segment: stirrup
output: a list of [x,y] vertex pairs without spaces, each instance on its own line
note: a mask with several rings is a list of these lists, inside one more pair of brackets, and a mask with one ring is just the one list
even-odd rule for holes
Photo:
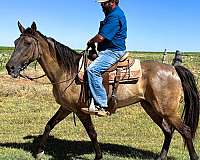
[[96,107],[94,103],[94,99],[92,98],[91,97],[91,102],[89,108],[88,107],[89,112],[95,112],[96,111]]
[[96,109],[95,111],[89,111],[89,108],[81,108],[81,111],[84,113],[92,115],[96,115],[97,116],[102,117],[110,115],[110,113],[108,111]]
[[92,98],[90,106],[88,107],[90,108],[81,108],[82,111],[87,114],[100,116],[101,117],[110,115],[111,114],[107,111],[106,111],[102,108],[95,106],[94,101]]

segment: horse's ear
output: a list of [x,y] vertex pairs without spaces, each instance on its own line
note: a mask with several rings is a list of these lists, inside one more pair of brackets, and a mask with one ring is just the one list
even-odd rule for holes
[[21,33],[22,33],[26,30],[25,29],[18,20],[18,26]]
[[38,30],[37,29],[36,23],[34,21],[31,26],[31,29],[34,31]]

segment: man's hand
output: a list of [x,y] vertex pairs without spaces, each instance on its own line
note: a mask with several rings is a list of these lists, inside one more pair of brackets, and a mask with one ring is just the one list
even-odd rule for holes
[[90,40],[87,42],[87,46],[90,47],[95,43],[91,41],[93,40]]
[[96,44],[94,43],[98,43],[103,42],[104,38],[104,37],[99,34],[96,35],[96,36],[91,39],[87,42],[87,49],[88,49],[94,45]]
[[95,43],[93,43],[90,39],[87,43],[87,49],[85,50],[88,50],[91,46],[91,49],[94,45],[95,47]]

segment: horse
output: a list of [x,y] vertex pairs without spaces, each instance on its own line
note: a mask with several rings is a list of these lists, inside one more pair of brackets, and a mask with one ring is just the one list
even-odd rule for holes
[[[193,142],[198,126],[200,105],[199,104],[199,95],[193,74],[186,68],[182,66],[174,66],[154,61],[146,61],[141,62],[142,76],[136,84],[120,84],[117,94],[118,101],[117,108],[124,107],[131,104],[140,103],[146,112],[151,118],[160,128],[163,132],[165,139],[161,151],[158,157],[158,160],[166,159],[174,130],[177,130],[181,135],[187,147],[189,154],[191,160],[197,160],[199,159],[194,147]],[[43,134],[40,139],[36,148],[36,158],[41,158],[44,153],[46,143],[51,130],[61,121],[73,112],[79,118],[86,130],[90,138],[94,148],[95,154],[95,160],[102,159],[103,156],[97,138],[97,134],[94,128],[90,115],[82,112],[78,103],[81,90],[81,86],[76,84],[75,80],[74,80],[79,71],[79,61],[83,55],[60,43],[53,38],[47,37],[37,30],[36,22],[33,22],[31,26],[25,29],[19,21],[18,25],[21,35],[15,41],[15,48],[11,56],[6,65],[7,73],[14,78],[20,76],[20,72],[26,68],[32,61],[38,61],[53,86],[53,94],[57,103],[61,106],[60,107],[53,117],[46,124]],[[183,95],[185,104],[182,115],[178,111],[180,107],[180,101]]]

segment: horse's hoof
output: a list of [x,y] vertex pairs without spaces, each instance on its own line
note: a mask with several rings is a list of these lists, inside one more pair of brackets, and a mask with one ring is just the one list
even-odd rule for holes
[[43,156],[44,155],[44,151],[41,152],[37,154],[36,155],[36,160],[40,160]]

